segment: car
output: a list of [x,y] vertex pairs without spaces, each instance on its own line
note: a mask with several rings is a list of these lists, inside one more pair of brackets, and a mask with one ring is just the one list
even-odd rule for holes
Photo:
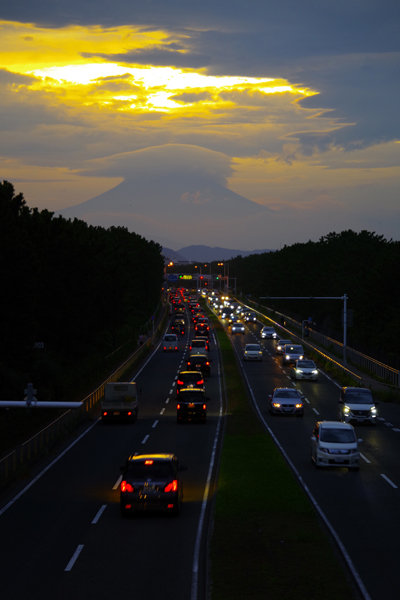
[[279,339],[277,343],[275,352],[277,353],[275,354],[283,354],[284,352],[284,348],[286,344],[292,344],[292,342],[291,340],[283,339]]
[[258,344],[246,344],[244,350],[243,360],[249,360],[262,361],[262,349],[260,345]]
[[184,421],[198,421],[205,423],[207,416],[207,403],[209,400],[205,393],[204,387],[199,388],[183,388],[180,390],[179,397],[176,398],[177,402],[177,423],[180,423]]
[[231,330],[232,334],[237,333],[245,334],[245,326],[239,321],[237,321],[233,323],[232,324]]
[[176,321],[172,324],[171,329],[171,333],[174,333],[178,335],[184,335],[185,333],[185,323],[180,321]]
[[210,345],[208,337],[204,336],[196,336],[191,342],[190,346],[189,347],[189,351],[193,350],[197,350],[204,351],[208,352],[210,348]]
[[209,327],[208,323],[204,322],[197,322],[194,329],[195,329],[195,335],[198,336],[209,336]]
[[209,358],[207,353],[203,352],[196,352],[198,353],[192,351],[189,356],[187,363],[187,370],[196,370],[200,371],[203,375],[210,374],[210,365],[211,361]]
[[368,423],[376,425],[378,416],[377,407],[378,402],[373,399],[372,392],[367,388],[347,387],[343,387],[340,392],[339,405],[339,420],[348,423],[354,422],[359,423]]
[[348,423],[343,423],[335,421],[321,421],[316,423],[311,438],[311,459],[317,468],[322,467],[344,466],[349,468],[349,470],[358,470],[360,457],[358,446],[358,441],[353,426]]
[[300,345],[286,344],[284,348],[283,357],[283,365],[290,364],[295,364],[296,360],[304,358],[304,348]]
[[237,322],[241,320],[240,319],[235,313],[231,313],[228,318],[228,321],[229,325],[233,325],[232,324]]
[[263,339],[267,338],[268,339],[275,339],[277,336],[276,332],[274,328],[269,326],[263,326],[261,330],[261,338]]
[[186,388],[184,389],[195,388],[204,389],[204,381],[202,373],[199,371],[182,371],[177,375],[176,386],[176,392],[178,396],[181,389]]
[[255,313],[253,312],[249,312],[245,314],[244,317],[245,322],[252,322],[256,323],[257,321],[257,317]]
[[179,462],[175,454],[168,453],[164,454],[142,454],[130,455],[122,469],[122,478],[120,486],[120,514],[125,517],[136,512],[151,510],[167,512],[176,515],[180,513],[183,497],[183,487],[181,479],[181,471],[186,470]]
[[304,402],[303,404],[304,397],[297,389],[291,388],[281,388],[279,387],[274,390],[273,394],[269,396],[269,411],[271,415],[280,414],[291,415],[295,415],[299,417],[304,417]]
[[177,334],[173,333],[168,334],[164,335],[163,346],[163,350],[164,352],[173,351],[178,351],[178,338]]
[[291,378],[296,380],[299,379],[306,379],[317,381],[318,379],[318,370],[314,362],[314,361],[306,359],[297,360],[291,370]]

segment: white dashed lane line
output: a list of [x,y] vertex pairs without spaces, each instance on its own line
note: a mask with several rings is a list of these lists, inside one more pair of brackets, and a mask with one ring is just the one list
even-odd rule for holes
[[65,571],[71,571],[84,546],[85,545],[78,545],[77,549],[73,555],[66,568],[65,567]]
[[370,462],[362,453],[360,453],[360,457],[367,463],[370,464],[371,460]]
[[318,409],[313,408],[313,410],[317,415],[321,414],[316,410]]
[[112,489],[114,490],[118,489],[119,486],[122,480],[122,475],[120,475],[120,476],[116,482]]
[[385,479],[394,489],[398,489],[398,485],[397,487],[388,477],[383,474],[381,474],[381,477]]
[[144,444],[145,444],[150,436],[148,435],[146,435],[144,439],[143,439],[141,443]]
[[103,505],[99,510],[95,517],[94,518],[92,522],[92,524],[97,524],[102,514],[107,506],[108,505]]
[[165,410],[165,407],[161,409],[160,414],[160,415],[164,414]]
[[159,421],[157,420],[153,423],[152,428],[155,428],[157,425]]

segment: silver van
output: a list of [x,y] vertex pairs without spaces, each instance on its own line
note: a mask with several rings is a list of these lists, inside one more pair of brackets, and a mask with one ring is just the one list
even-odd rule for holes
[[290,364],[294,364],[296,360],[304,358],[304,348],[300,345],[286,344],[284,348],[283,357],[283,365]]

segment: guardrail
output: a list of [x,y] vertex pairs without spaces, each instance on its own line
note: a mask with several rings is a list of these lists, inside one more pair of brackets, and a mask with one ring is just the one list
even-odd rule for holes
[[[400,385],[400,371],[375,359],[353,349],[347,346],[346,349],[347,360],[359,367],[367,372],[365,377],[359,376],[340,363],[340,359],[336,360],[327,354],[302,339],[302,343],[309,346],[328,360],[332,362],[339,368],[353,377],[361,383],[372,385],[379,388],[386,387],[394,387],[398,389]],[[261,306],[262,310],[273,312],[284,320],[286,325],[292,326],[296,329],[301,331],[302,327],[301,323],[287,316],[272,310],[265,306],[249,300],[253,306],[249,307],[256,312],[290,335],[294,334],[279,322],[258,310]],[[343,343],[342,343],[314,330],[310,329],[308,338],[313,340],[324,349],[330,351],[334,354],[343,355]],[[375,381],[368,378],[368,373],[375,377],[379,377],[382,381]],[[300,335],[295,337],[301,339]]]
[[0,460],[0,480],[9,478],[21,465],[28,462],[35,456],[44,449],[50,446],[70,428],[80,421],[85,415],[93,410],[104,395],[104,390],[107,383],[118,381],[123,374],[127,371],[136,360],[150,348],[163,330],[168,319],[169,309],[167,304],[164,309],[164,314],[158,326],[152,335],[133,353],[97,388],[83,400],[80,408],[72,410],[70,409],[61,415],[51,423],[22,444],[18,450],[15,450]]

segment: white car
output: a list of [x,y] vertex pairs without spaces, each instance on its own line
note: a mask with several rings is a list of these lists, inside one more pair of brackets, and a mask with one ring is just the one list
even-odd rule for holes
[[297,360],[292,368],[291,373],[291,378],[296,380],[299,379],[307,379],[317,381],[318,379],[318,370],[313,360],[303,359],[301,360]]
[[376,425],[378,416],[377,407],[378,402],[374,400],[371,390],[367,388],[345,387],[341,390],[339,401],[339,420],[344,422],[369,423]]
[[163,345],[163,350],[164,352],[171,351],[178,351],[178,336],[175,334],[167,334],[164,336]]
[[274,328],[269,326],[264,326],[261,330],[261,338],[263,339],[267,338],[271,339],[275,339],[277,336],[276,332]]
[[351,424],[334,421],[321,421],[316,423],[311,438],[311,459],[317,468],[322,467],[331,467],[336,466],[343,467],[347,467],[351,470],[358,470],[360,457],[358,446],[358,441],[354,429]]
[[288,344],[292,344],[292,341],[287,339],[280,339],[277,341],[276,350],[276,354],[283,354],[285,345]]
[[245,334],[245,326],[240,322],[233,322],[231,328],[232,333],[236,333]]
[[262,349],[260,345],[258,344],[246,344],[244,351],[244,354],[243,359],[246,360],[262,361]]

